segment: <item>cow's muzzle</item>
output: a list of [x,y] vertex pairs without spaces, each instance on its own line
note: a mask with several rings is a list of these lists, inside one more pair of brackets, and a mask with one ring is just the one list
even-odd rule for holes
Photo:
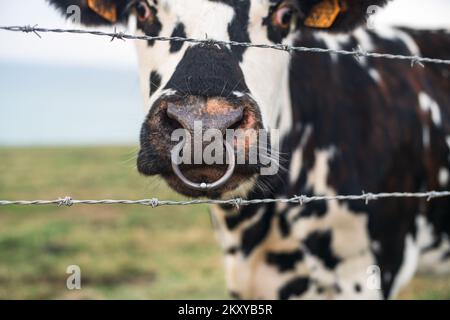
[[[259,168],[258,164],[237,163],[236,159],[239,152],[247,152],[253,144],[258,144],[257,135],[245,135],[243,140],[236,136],[228,136],[237,130],[245,132],[262,130],[262,121],[256,104],[250,97],[245,97],[229,99],[213,97],[203,97],[191,96],[187,98],[171,97],[162,97],[153,107],[143,125],[141,136],[141,148],[138,159],[138,170],[144,175],[161,175],[174,190],[186,195],[196,197],[205,196],[216,198],[227,192],[235,190],[255,176]],[[213,155],[222,162],[212,162],[202,158],[198,161],[200,155],[204,157],[212,143],[219,143],[219,148],[214,150]],[[178,130],[188,135],[189,139],[185,136],[180,140],[173,139]],[[216,134],[211,136],[211,131]]]

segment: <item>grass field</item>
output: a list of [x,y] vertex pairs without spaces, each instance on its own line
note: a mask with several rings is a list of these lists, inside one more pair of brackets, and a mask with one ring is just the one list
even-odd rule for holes
[[[227,298],[221,252],[214,236],[206,206],[187,206],[165,207],[154,209],[138,206],[76,206],[68,208],[60,208],[51,206],[16,207],[0,207],[0,299],[212,299]],[[0,149],[0,199],[51,199],[69,195],[73,197],[86,199],[117,198],[133,199],[155,197],[166,199],[182,199],[169,191],[162,181],[140,177],[135,170],[135,147],[105,147],[101,148],[13,149]],[[427,299],[450,299],[450,278],[421,277],[414,280],[411,286],[402,294],[402,298]],[[82,290],[70,291],[66,288],[66,268],[70,265],[80,265],[82,274]]]

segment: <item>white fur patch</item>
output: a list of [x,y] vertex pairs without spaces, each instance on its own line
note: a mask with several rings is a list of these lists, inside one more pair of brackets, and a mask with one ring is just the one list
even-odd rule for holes
[[419,56],[421,55],[420,50],[418,46],[411,36],[406,33],[403,31],[395,28],[387,27],[383,27],[379,29],[378,28],[377,33],[386,39],[395,40],[399,40],[403,42],[406,46],[410,54]]
[[[342,49],[343,46],[347,44],[351,39],[350,35],[346,34],[331,34],[327,32],[317,31],[314,36],[317,40],[322,41],[325,43],[325,47],[329,49],[338,50]],[[334,54],[331,54],[331,58],[334,63],[338,63],[338,55]]]
[[334,156],[336,152],[335,147],[331,147],[325,150],[320,150],[315,152],[315,162],[314,166],[308,173],[307,181],[307,185],[312,187],[315,194],[327,194],[334,193],[334,190],[331,190],[327,184],[327,179],[329,171],[329,162]]
[[[368,31],[363,28],[358,28],[351,34],[354,36],[362,50],[369,52],[374,50],[373,42],[368,32]],[[368,63],[367,57],[359,57],[358,61],[359,61],[362,65],[367,67]],[[370,68],[369,73],[369,75],[371,70],[375,70]]]
[[424,92],[420,92],[418,96],[420,108],[425,112],[429,112],[431,114],[431,118],[433,122],[436,126],[440,126],[442,122],[440,109],[438,104],[427,94]]
[[373,79],[378,83],[382,82],[381,81],[381,76],[379,72],[375,69],[374,68],[370,68],[368,72],[369,72],[369,74],[372,78]]
[[438,178],[439,184],[443,187],[447,186],[449,181],[449,172],[447,168],[441,167],[438,174]]
[[412,278],[417,268],[419,257],[420,252],[419,248],[414,241],[412,235],[408,234],[405,239],[404,248],[403,261],[399,271],[396,276],[393,284],[390,297],[393,298],[397,296],[400,291]]
[[302,165],[302,158],[303,154],[301,148],[297,148],[293,154],[291,160],[289,171],[290,175],[290,184],[292,184],[296,182],[300,174]]
[[416,218],[416,226],[417,230],[416,239],[416,243],[419,247],[421,251],[422,250],[426,248],[432,244],[434,242],[433,229],[432,225],[430,224],[422,214],[419,214]]
[[233,91],[233,95],[238,98],[240,98],[246,95],[247,94],[237,91]]
[[362,48],[367,51],[374,51],[375,49],[374,44],[368,32],[365,28],[357,28],[353,33],[353,35],[356,39]]
[[440,244],[437,248],[434,248],[423,253],[420,258],[419,268],[419,272],[427,274],[434,273],[432,274],[446,275],[450,275],[450,258],[443,259],[446,254],[450,251],[450,242],[448,236],[444,235]]
[[[244,75],[247,85],[260,108],[263,122],[265,128],[270,129],[275,128],[280,129],[280,137],[291,131],[292,123],[292,118],[291,101],[289,91],[289,67],[290,55],[285,52],[274,50],[261,50],[250,48],[245,51],[243,61],[240,65]],[[267,15],[269,8],[269,1],[251,1],[248,30],[251,43],[273,44],[268,38],[267,26],[262,26],[262,19]],[[291,34],[282,42],[285,44],[292,44],[295,35]],[[281,121],[279,128],[275,127],[278,117]]]
[[305,128],[304,133],[300,142],[300,144],[294,152],[292,156],[292,157],[289,170],[290,174],[290,182],[291,184],[295,183],[298,179],[301,172],[302,165],[303,149],[310,136],[312,132],[312,126],[308,124]]

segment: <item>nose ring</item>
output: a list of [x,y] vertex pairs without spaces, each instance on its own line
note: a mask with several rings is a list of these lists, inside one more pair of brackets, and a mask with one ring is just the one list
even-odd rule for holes
[[180,152],[184,145],[185,144],[180,144],[175,147],[172,151],[171,160],[172,164],[172,168],[175,174],[181,181],[192,189],[204,191],[216,189],[224,185],[231,177],[235,169],[235,159],[234,148],[226,141],[224,141],[225,148],[228,156],[229,162],[227,170],[225,174],[221,178],[216,181],[212,183],[200,182],[202,183],[197,183],[190,180],[182,173],[179,167],[178,163],[181,163],[180,158]]

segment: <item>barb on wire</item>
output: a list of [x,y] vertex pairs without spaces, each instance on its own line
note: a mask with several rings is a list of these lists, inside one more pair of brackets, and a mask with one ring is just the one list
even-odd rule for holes
[[371,52],[367,52],[359,48],[357,48],[351,51],[347,50],[343,50],[320,48],[305,47],[299,46],[292,46],[281,44],[254,44],[247,42],[227,41],[223,41],[208,39],[200,39],[180,37],[148,36],[144,35],[140,36],[132,35],[117,31],[107,32],[92,30],[71,29],[51,28],[45,28],[27,25],[29,26],[0,26],[0,30],[29,33],[32,32],[41,37],[39,33],[53,33],[86,34],[97,36],[111,37],[111,41],[116,39],[127,40],[162,41],[171,41],[180,42],[217,44],[227,46],[237,46],[251,48],[271,49],[285,51],[289,53],[296,52],[322,53],[329,54],[334,54],[352,56],[356,58],[366,57],[373,58],[396,60],[410,61],[412,66],[417,64],[423,66],[424,63],[429,63],[450,65],[450,59],[440,59],[424,57],[393,54]]
[[18,200],[14,201],[6,200],[0,200],[0,206],[17,205],[22,205],[26,206],[33,205],[46,205],[69,206],[84,204],[85,205],[141,205],[155,208],[163,206],[186,205],[213,204],[232,205],[236,207],[259,204],[280,203],[289,203],[303,205],[313,202],[322,201],[363,201],[367,204],[371,201],[384,199],[401,198],[422,198],[430,201],[437,198],[450,197],[450,191],[431,191],[427,192],[410,193],[406,192],[382,193],[363,193],[360,195],[346,195],[324,196],[307,196],[303,195],[290,198],[282,198],[252,199],[248,200],[240,198],[229,199],[225,200],[215,199],[189,200],[184,201],[164,200],[160,200],[156,198],[137,200],[112,200],[108,199],[102,200],[76,200],[68,197],[52,200]]
[[360,62],[362,57],[363,57],[368,53],[360,46],[362,45],[358,45],[357,47],[352,50],[355,52],[354,58],[359,62]]
[[117,30],[118,29],[114,28],[114,34],[111,38],[111,42],[112,42],[116,39],[118,39],[124,41],[125,41],[124,36],[126,35],[122,32],[117,32]]
[[413,66],[418,65],[423,68],[426,66],[418,59],[417,55],[412,61],[411,59],[411,67],[415,67]]
[[42,38],[40,34],[36,31],[37,25],[31,26],[32,25],[28,25],[24,26],[22,31],[25,33],[34,33],[37,37]]

